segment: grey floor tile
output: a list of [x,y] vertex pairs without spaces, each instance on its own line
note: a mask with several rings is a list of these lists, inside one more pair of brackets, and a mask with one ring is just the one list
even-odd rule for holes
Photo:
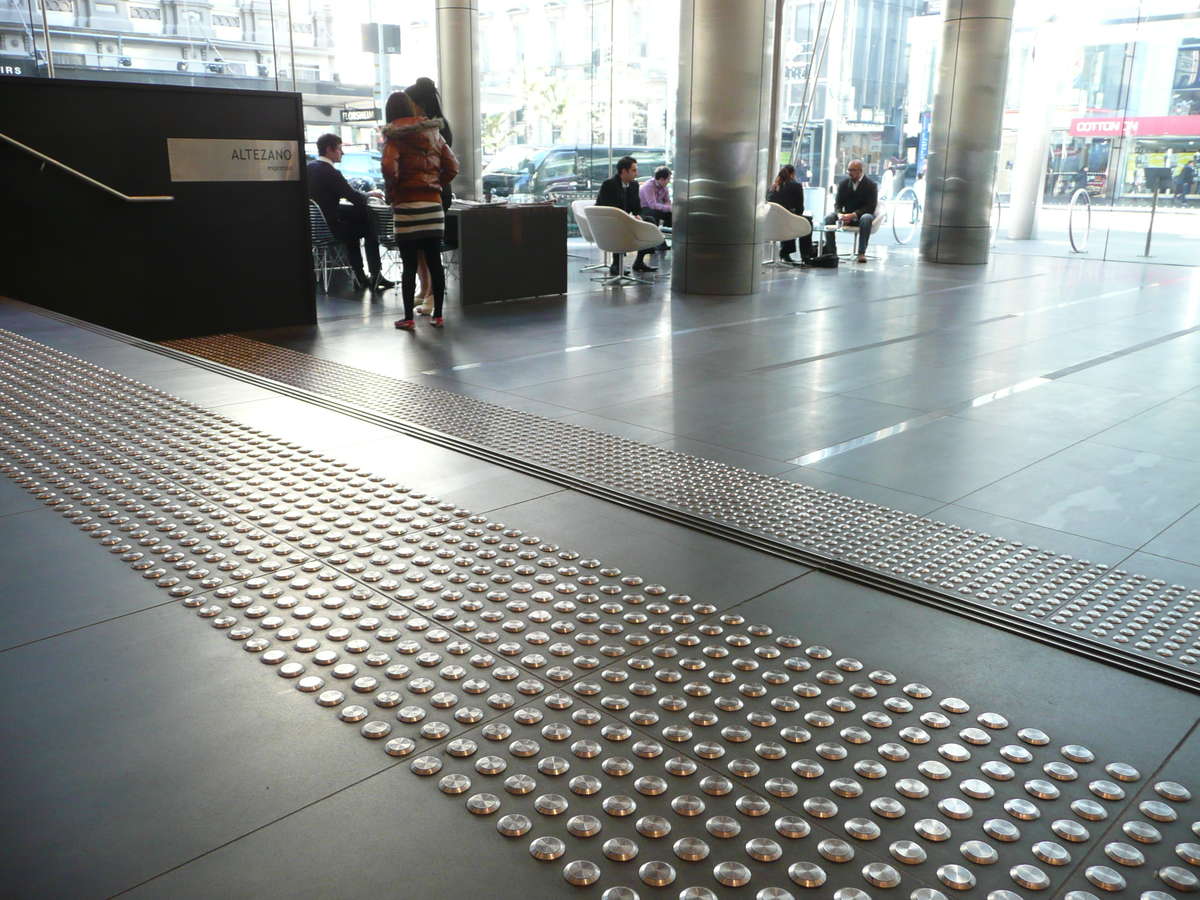
[[658,446],[678,452],[711,460],[766,475],[775,475],[791,467],[790,463],[732,449],[712,443],[685,437],[674,436],[654,441]]
[[1061,449],[1064,441],[1023,430],[1017,431],[1004,427],[947,417],[876,443],[865,446],[813,464],[811,468],[945,501],[952,501],[1015,472]]
[[[0,858],[0,883],[19,896],[110,896],[224,844],[389,765],[392,760],[282,680],[176,603],[0,654],[0,679],[5,685],[3,713],[7,723],[22,723],[22,739],[2,741],[0,756],[8,784],[0,796],[0,815],[21,827],[6,829],[6,851]],[[106,588],[116,593],[129,587],[129,572],[121,572]]]
[[1156,401],[1141,394],[1073,383],[1059,380],[1045,384],[957,413],[959,417],[1017,428],[1037,427],[1040,432],[1057,434],[1077,440],[1090,437],[1153,406]]
[[1190,393],[1155,406],[1094,436],[1091,440],[1096,443],[1153,453],[1200,462],[1200,441],[1196,441],[1197,425],[1200,420],[1200,393]]
[[169,599],[166,594],[133,574],[126,563],[107,553],[56,512],[44,509],[0,517],[0,571],[5,572],[4,589],[9,601],[0,605],[0,649],[8,648],[156,606]]
[[1138,547],[1149,541],[1200,502],[1200,471],[1188,461],[1083,442],[959,500],[960,505],[1121,546]]
[[1152,540],[1140,548],[1144,552],[1157,555],[1200,566],[1200,508],[1194,508],[1167,528]]
[[42,509],[44,505],[32,495],[7,477],[0,477],[0,517],[25,512]]
[[883,403],[931,411],[949,407],[1011,385],[1013,381],[1011,374],[981,369],[969,361],[957,365],[924,367],[906,376],[845,392],[847,396]]
[[199,368],[190,371],[174,373],[154,378],[153,386],[187,401],[209,408],[214,408],[226,405],[278,398],[280,395],[267,389]]
[[559,421],[575,424],[593,431],[615,435],[643,443],[659,443],[671,437],[668,433],[584,412],[576,412],[559,417]]
[[740,419],[735,423],[685,433],[691,437],[745,452],[785,461],[925,415],[920,410],[842,396],[826,396],[816,401],[781,407],[771,412],[751,418]]
[[286,396],[278,395],[270,399],[228,404],[218,410],[219,414],[272,435],[281,440],[301,443],[310,449],[330,450],[339,447],[359,445],[386,439],[396,434],[392,430],[300,400]]

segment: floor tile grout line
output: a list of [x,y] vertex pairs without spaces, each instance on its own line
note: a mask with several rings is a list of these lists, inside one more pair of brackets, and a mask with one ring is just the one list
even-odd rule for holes
[[[16,651],[33,645],[97,627],[161,608],[169,605],[173,605],[177,602],[175,598],[168,598],[167,600],[134,610],[47,635],[31,639],[27,641],[6,647],[0,648],[0,654]],[[216,589],[209,589],[189,596],[202,596],[210,591]]]

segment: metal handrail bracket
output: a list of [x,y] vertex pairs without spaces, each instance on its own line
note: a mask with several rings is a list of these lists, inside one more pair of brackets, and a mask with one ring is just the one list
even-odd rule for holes
[[42,160],[55,166],[79,179],[96,187],[113,196],[126,202],[139,203],[166,202],[175,200],[174,196],[168,195],[128,195],[85,174],[17,140],[6,134],[0,133],[0,139]]

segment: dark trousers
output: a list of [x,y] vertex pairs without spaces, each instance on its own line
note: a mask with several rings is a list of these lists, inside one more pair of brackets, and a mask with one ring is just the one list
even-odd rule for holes
[[[615,276],[621,275],[624,257],[624,254],[614,254],[612,262],[610,266],[610,275]],[[646,250],[637,251],[635,265],[645,265],[646,256],[653,251],[648,249]]]
[[345,245],[352,270],[356,273],[363,272],[363,260],[359,241],[365,242],[369,272],[373,276],[381,272],[380,252],[377,236],[369,218],[367,210],[358,206],[342,205],[338,211],[338,220],[333,230],[335,234]]
[[[798,239],[802,259],[807,260],[811,260],[817,255],[810,234]],[[797,251],[797,239],[789,240],[780,242],[781,255],[789,255]],[[811,224],[812,220],[811,216],[805,215]]]
[[[857,250],[858,254],[865,255],[875,215],[868,213],[860,216],[856,224],[859,229],[858,233]],[[829,231],[826,235],[825,249],[827,254],[836,254],[836,245],[835,232]],[[825,220],[826,225],[837,224],[840,213],[830,213]]]
[[416,240],[397,242],[402,259],[403,268],[401,280],[401,289],[404,307],[404,319],[412,320],[414,311],[415,287],[420,254],[424,255],[429,271],[434,301],[433,317],[441,317],[443,313],[443,305],[445,289],[445,280],[441,254],[441,237],[433,237]]
[[[661,227],[672,228],[672,211],[664,211],[647,208],[643,208],[640,212],[640,216],[643,220],[651,222]],[[669,248],[665,241],[657,249],[660,251],[665,251]]]

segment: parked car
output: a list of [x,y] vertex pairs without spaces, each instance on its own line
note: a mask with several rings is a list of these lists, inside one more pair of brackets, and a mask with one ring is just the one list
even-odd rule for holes
[[545,148],[521,144],[514,144],[501,149],[485,166],[482,173],[482,183],[484,191],[495,197],[504,197],[510,195],[517,180],[528,172],[531,160],[545,152]]
[[597,191],[601,183],[614,173],[617,161],[624,156],[633,156],[638,160],[640,180],[651,177],[655,169],[667,164],[666,148],[638,146],[614,146],[610,152],[607,146],[586,146],[558,145],[541,151],[525,161],[523,170],[512,183],[511,193],[553,197],[556,195]]

